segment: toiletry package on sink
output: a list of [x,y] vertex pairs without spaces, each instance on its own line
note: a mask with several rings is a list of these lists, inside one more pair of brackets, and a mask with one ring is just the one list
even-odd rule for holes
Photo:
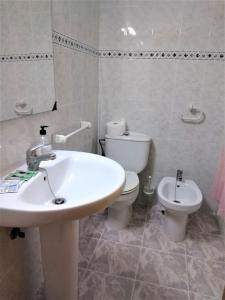
[[19,180],[0,180],[0,194],[3,193],[17,193],[19,189],[23,183],[23,181]]
[[5,180],[18,180],[27,181],[31,179],[33,177],[39,172],[37,171],[28,171],[30,170],[25,171],[19,170],[14,171],[16,172],[11,173],[5,177]]
[[5,193],[17,193],[23,183],[29,180],[33,177],[39,172],[37,171],[28,171],[30,170],[24,171],[20,170],[16,170],[5,177],[4,179],[0,180],[0,194]]

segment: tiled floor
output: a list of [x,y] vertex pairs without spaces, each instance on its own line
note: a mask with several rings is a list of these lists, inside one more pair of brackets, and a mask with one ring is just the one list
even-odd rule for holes
[[163,217],[160,206],[156,205],[151,209],[136,208],[131,222],[128,228],[118,231],[107,228],[106,215],[94,215],[80,220],[80,252],[79,275],[79,300],[195,300],[221,300],[225,281],[225,248],[216,223],[213,217],[202,212],[192,215],[189,221],[187,237],[184,242],[178,243],[171,242],[164,233],[163,224]]

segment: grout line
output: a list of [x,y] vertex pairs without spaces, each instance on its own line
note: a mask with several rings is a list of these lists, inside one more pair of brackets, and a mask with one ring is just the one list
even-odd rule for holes
[[224,262],[221,258],[221,260],[218,260],[210,258],[203,257],[194,255],[187,254],[187,256],[186,254],[187,258],[191,258],[198,259],[204,262],[209,262],[221,264],[224,264],[225,267],[225,259]]
[[186,266],[187,280],[188,292],[188,296],[189,300],[190,300],[190,284],[189,280],[188,265],[188,261],[187,250],[187,246],[185,242],[185,262]]
[[122,279],[127,279],[133,281],[134,281],[134,278],[123,276],[120,275],[115,273],[108,273],[101,271],[94,270],[86,268],[81,267],[78,269],[81,269],[85,271],[87,270],[94,273],[98,273],[101,274],[114,276]]
[[[99,239],[97,239],[97,242],[95,247],[93,251],[93,253],[90,258],[88,262],[88,263],[86,268],[83,269],[88,269],[89,266],[91,261],[92,261],[93,258],[95,254],[95,252],[99,242]],[[79,265],[79,264],[78,263],[78,265]]]
[[[132,290],[131,297],[130,299],[132,300],[134,295],[135,287],[135,283],[137,280],[137,275],[139,268],[140,260],[141,256],[141,252],[142,248],[140,246],[140,251],[138,261],[137,259],[137,264],[135,272],[134,281]],[[142,244],[143,242],[143,237],[142,239]],[[144,233],[143,234],[144,236]]]
[[221,233],[220,232],[216,233],[209,232],[205,232],[197,228],[191,228],[191,232],[190,230],[189,233],[196,233],[200,235],[204,235],[202,236],[206,235],[216,237],[220,237],[221,239],[223,238]]
[[146,225],[147,221],[145,221],[144,224],[144,228],[142,237],[141,246],[144,247],[144,237],[147,224]]
[[131,294],[130,299],[131,300],[133,299],[135,288],[136,279],[136,275],[135,273],[135,278],[133,280],[133,285]]
[[[94,239],[97,240],[96,246],[95,247],[93,251],[93,253],[90,259],[89,260],[88,264],[87,265],[87,270],[89,266],[91,261],[92,261],[92,260],[94,256],[95,252],[100,240],[103,233],[103,230],[102,233],[101,232],[100,237],[96,238],[98,237],[94,237],[85,235],[83,236],[89,239],[90,242],[90,239]],[[81,237],[79,232],[79,239]]]
[[142,236],[141,245],[140,250],[139,257],[136,269],[134,281],[133,287],[131,295],[131,300],[133,299],[135,287],[135,283],[137,280],[137,275],[139,268],[140,261],[141,257],[141,253],[144,242],[145,229],[146,225],[146,220],[145,218],[144,224],[144,228]]
[[187,292],[189,290],[183,289],[180,288],[180,289],[172,287],[162,285],[150,282],[151,281],[139,280],[137,279],[135,280],[141,283],[144,283],[152,285],[157,287],[169,289],[176,291],[183,291]]
[[[124,243],[117,241],[112,240],[108,240],[104,238],[102,238],[100,239],[108,242],[111,242],[122,245],[141,248],[148,250],[150,250],[157,253],[166,254],[174,254],[173,250],[161,250],[149,247],[143,246],[144,245],[139,245]],[[176,256],[177,255],[185,256],[185,253],[180,253],[176,252]]]
[[[169,289],[177,291],[187,291],[185,292],[189,291],[185,289],[171,287],[167,286],[165,286],[151,282],[149,281],[136,279],[119,275],[115,273],[107,273],[102,271],[98,271],[81,267],[78,269],[81,269],[85,271],[87,270],[93,273],[97,273],[107,275],[107,276],[109,275],[117,277],[123,279],[127,279],[131,281],[136,281],[142,283],[144,283],[158,287],[163,288]],[[132,298],[130,299],[132,300]]]

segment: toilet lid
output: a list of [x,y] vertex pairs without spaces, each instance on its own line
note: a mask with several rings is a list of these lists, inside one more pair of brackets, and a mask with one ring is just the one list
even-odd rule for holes
[[136,188],[139,184],[139,179],[136,173],[134,172],[129,171],[125,171],[126,176],[126,180],[124,188],[122,194],[124,194],[128,193]]

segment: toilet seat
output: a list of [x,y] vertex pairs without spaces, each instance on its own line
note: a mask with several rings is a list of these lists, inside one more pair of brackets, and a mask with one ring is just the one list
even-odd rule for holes
[[138,187],[139,183],[139,179],[136,173],[131,171],[125,171],[125,176],[126,180],[124,188],[122,194],[123,195],[130,193],[136,189]]

